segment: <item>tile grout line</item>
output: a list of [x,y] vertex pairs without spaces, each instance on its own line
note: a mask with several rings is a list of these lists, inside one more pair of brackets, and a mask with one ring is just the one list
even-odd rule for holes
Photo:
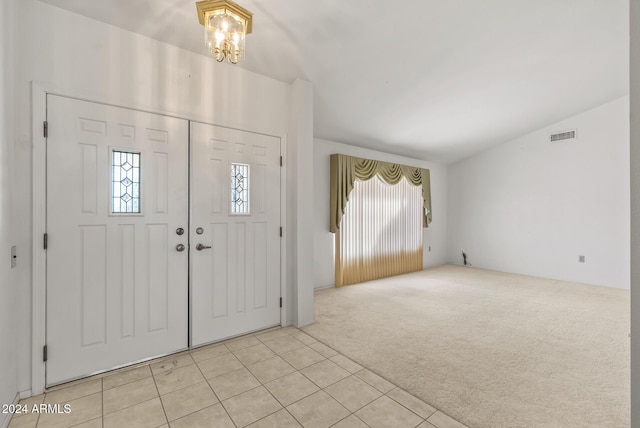
[[[283,410],[289,414],[292,418],[302,426],[302,423],[295,418],[295,416],[288,411],[286,406],[275,397],[273,393],[267,388],[266,384],[262,383],[259,379],[258,381],[262,384],[261,385],[272,397],[277,403],[281,405],[282,408],[258,420],[266,419],[265,418],[274,414],[281,410]],[[254,423],[258,421],[255,421],[251,423]],[[291,405],[295,403],[291,403],[290,405]],[[294,373],[289,373],[292,374]],[[278,379],[273,379],[276,380]]]
[[[257,378],[253,372],[248,368],[250,367],[246,365],[235,355],[235,351],[239,351],[251,347],[251,346],[245,348],[241,348],[231,352],[236,359],[240,362],[244,369],[248,372],[257,380],[260,385],[249,390],[235,395],[235,396],[226,398],[229,399],[241,395],[245,393],[256,389],[261,387],[268,392],[272,397],[281,407],[281,408],[255,421],[251,422],[250,425],[268,417],[279,411],[283,409],[289,413],[286,408],[271,392],[261,380]],[[275,356],[266,359],[274,358],[279,355],[276,353],[263,342],[257,336],[256,339],[273,352],[274,352]],[[268,383],[281,378],[288,375],[284,375],[280,377],[269,381]],[[267,360],[262,360],[255,363],[254,365],[259,363]],[[257,345],[251,345],[254,346],[259,346]],[[296,418],[292,415],[291,416],[295,418]]]
[[[67,428],[72,428],[77,427],[81,425],[95,420],[99,418],[93,418],[83,422],[79,422],[78,424],[73,425]],[[102,420],[101,416],[100,419]]]
[[[160,396],[156,396],[158,397],[153,397],[140,402],[132,405],[127,406],[105,415],[105,417],[103,417],[103,427],[104,425],[104,418],[107,416],[111,416],[121,412],[143,404],[147,403],[156,399],[159,399],[161,402]],[[169,422],[161,424],[160,426],[167,424]],[[163,407],[163,411],[164,413],[164,409]],[[161,404],[162,406],[162,401]],[[166,413],[165,416],[166,418]],[[96,419],[98,418],[93,418]]]
[[420,401],[432,408],[436,409],[435,408],[422,400],[416,397],[412,394],[409,394],[408,392],[397,386],[395,388],[391,390],[384,394],[383,395],[387,397],[403,407],[408,410],[415,414],[419,417],[423,419],[425,421],[430,417],[436,412],[438,411],[437,409],[432,412],[425,418],[418,414],[416,412],[394,398],[388,395],[388,394],[396,389],[398,389],[405,392]]
[[351,416],[353,416],[363,423],[366,426],[370,428],[370,426],[355,415],[355,412],[352,412],[352,413],[344,418],[343,418],[335,423],[336,424],[331,425],[330,428],[335,426],[345,420]]
[[[255,333],[244,338],[235,338],[231,341],[224,341],[193,350],[183,351],[175,355],[164,356],[130,368],[126,368],[120,373],[116,369],[108,375],[101,375],[94,380],[100,380],[101,408],[101,427],[105,428],[105,379],[123,373],[146,368],[152,378],[165,418],[165,423],[170,425],[164,404],[157,384],[156,373],[151,369],[151,365],[180,356],[189,355],[191,361],[187,364],[159,372],[158,374],[164,373],[170,370],[185,367],[194,364],[210,390],[221,405],[229,419],[237,426],[210,382],[216,378],[227,375],[235,371],[244,370],[258,381],[259,385],[242,392],[226,398],[228,400],[261,387],[265,389],[271,398],[280,405],[279,409],[250,423],[253,424],[265,419],[283,410],[298,423],[302,424],[287,408],[321,391],[325,393],[348,411],[348,415],[331,425],[333,426],[352,416],[359,418],[354,414],[377,400],[375,399],[354,411],[347,408],[337,399],[327,392],[326,389],[350,377],[355,377],[381,393],[381,397],[386,397],[422,420],[418,425],[422,424],[439,411],[436,407],[430,405],[416,396],[405,391],[398,385],[341,353],[303,331],[299,329],[290,328],[279,335],[265,339],[258,337],[258,334],[267,334],[279,330],[275,328],[265,333]],[[318,390],[292,402],[287,406],[280,402],[266,385],[298,372],[314,386],[318,388]],[[327,360],[347,372],[348,376],[322,387],[301,371],[327,361]],[[241,368],[229,371],[209,379],[206,378],[199,364],[208,360],[230,354],[241,364]],[[277,357],[294,371],[280,375],[264,383],[254,375],[250,368],[260,363]],[[299,369],[294,366],[282,357],[282,355],[307,348],[320,355],[322,359]],[[388,395],[397,389],[435,410],[425,418],[418,414],[406,405]],[[263,345],[271,351],[273,355],[249,365],[240,360],[236,353],[258,345]],[[284,338],[290,338],[300,343],[299,347],[280,353],[269,347],[269,343]],[[356,374],[366,370],[394,387],[385,392]],[[213,349],[219,347],[224,347],[225,353],[196,361],[193,354],[204,349]],[[362,367],[354,373],[331,359],[335,357],[342,357]],[[246,339],[254,336],[257,342],[232,351],[226,344]],[[56,392],[82,385],[92,380],[88,380],[44,393],[43,401],[46,401],[47,395]],[[329,357],[311,347],[317,343],[336,353]],[[125,382],[108,389],[107,391],[147,379],[147,374],[141,378]],[[308,344],[294,336],[299,333],[304,334],[315,341]],[[156,397],[109,413],[114,414],[121,411],[152,400]],[[213,406],[217,403],[211,405],[182,416],[178,420]],[[195,385],[188,385],[171,392],[175,393],[192,387]],[[36,426],[39,424],[41,415],[37,415]],[[86,394],[73,399],[79,399],[93,394]],[[284,346],[286,350],[287,342],[286,340]],[[361,421],[367,426],[367,422]]]
[[[214,403],[213,405],[205,407],[206,408],[211,407],[219,403],[220,405],[234,425],[237,427],[237,425],[227,410],[220,398],[213,389],[209,381],[204,374],[198,364],[194,359],[196,367],[204,379],[207,385],[214,395],[218,401],[218,403]],[[193,412],[188,415],[194,414],[204,409],[200,409],[199,411]],[[228,350],[226,346],[224,347]],[[182,417],[189,416],[186,415]],[[192,358],[193,360],[193,355]]]
[[[228,397],[227,399],[233,398],[261,387],[281,406],[281,408],[257,420],[252,422],[249,425],[253,424],[270,416],[282,410],[286,411],[296,422],[303,426],[303,424],[292,414],[287,410],[287,406],[284,406],[282,402],[279,401],[267,387],[266,384],[297,372],[301,374],[306,378],[300,371],[294,367],[281,357],[282,356],[272,349],[260,338],[256,337],[257,340],[263,345],[267,347],[270,351],[274,352],[274,356],[264,359],[251,365],[255,365],[272,358],[278,357],[295,370],[295,371],[270,380],[264,384],[260,379],[258,379],[255,375],[244,362],[243,362],[236,356],[235,352],[240,350],[247,349],[253,346],[259,346],[257,345],[252,345],[232,351],[230,351],[237,360],[242,364],[243,368],[249,372],[260,384],[260,385],[238,394],[232,397]],[[308,397],[313,394],[309,394],[309,395],[289,404],[289,406]],[[300,349],[303,347],[309,347],[304,342],[302,347],[295,349]],[[319,386],[309,379],[313,384],[322,390]],[[286,336],[284,335],[273,338],[276,339]],[[286,335],[291,336],[288,332]],[[277,331],[276,329],[271,331]]]
[[[148,377],[152,377],[153,373],[151,369],[149,363],[141,366],[131,368],[129,367],[125,367],[122,372],[118,373],[117,374],[117,370],[121,370],[119,369],[113,371],[115,372],[110,375],[99,378],[103,381],[106,378],[130,371],[137,370],[148,366],[149,370],[150,376],[146,376],[141,378],[130,381],[125,382],[109,388],[106,391],[107,391],[126,385],[142,380],[146,379]],[[103,393],[105,391],[104,387],[104,382],[103,383],[102,389]]]
[[[327,388],[339,382],[339,380],[329,385],[324,388],[321,387],[308,377],[301,371],[303,369],[325,361],[326,360],[332,361],[327,357],[319,353],[309,346],[309,344],[304,344],[304,342],[300,341],[306,347],[317,353],[323,357],[323,360],[317,362],[309,365],[300,369],[296,369],[298,373],[308,380],[314,385],[320,389],[313,393],[299,399],[294,402],[289,404],[290,406],[305,399],[312,395],[322,391],[337,402],[340,405],[347,410],[349,414],[335,423],[330,426],[334,426],[339,423],[343,420],[353,415],[355,416],[354,412],[352,412],[339,402],[325,390]],[[292,414],[288,410],[285,406],[283,406],[286,411],[302,426],[304,426],[301,421],[300,421]],[[298,332],[301,332],[301,330],[297,329]],[[350,373],[350,376],[354,375]],[[334,362],[334,364],[339,365]],[[291,334],[289,335],[294,337]],[[300,339],[295,338],[298,340]],[[369,424],[364,424],[367,425]]]
[[[258,379],[258,380],[264,388],[274,399],[278,403],[282,406],[282,408],[256,421],[252,422],[252,424],[264,419],[282,410],[283,410],[293,418],[300,426],[304,426],[301,421],[298,420],[292,413],[288,411],[287,407],[275,397],[271,391],[267,388],[266,384]],[[278,356],[284,361],[296,370],[296,371],[288,374],[269,381],[268,383],[272,382],[279,379],[297,372],[301,374],[299,370],[294,367],[285,360],[278,354],[276,352],[276,356]],[[289,404],[289,406],[294,404],[313,394],[310,394],[294,402]],[[263,342],[258,338],[263,344],[273,352],[275,352],[270,348]],[[285,336],[280,336],[283,337]],[[248,366],[247,369],[248,371]]]
[[[156,384],[155,383],[155,379],[152,375],[152,379],[156,387],[156,391],[158,391],[158,396],[148,399],[142,401],[137,403],[132,404],[128,404],[116,410],[111,412],[108,414],[104,414],[104,403],[103,406],[103,416],[111,415],[117,413],[126,409],[129,409],[143,403],[153,400],[155,398],[160,398],[159,392]],[[135,381],[120,385],[116,387],[108,389],[107,391],[111,391],[122,386],[130,385],[136,382],[142,382],[150,378],[146,378],[139,379]],[[104,392],[107,392],[102,390],[103,404],[104,402]]]
[[[208,345],[207,345],[190,352],[190,354],[194,362],[197,364],[201,362],[205,361],[225,355],[229,353],[232,353],[232,351],[222,343],[218,343],[220,344]],[[227,351],[228,352],[222,354],[202,359],[202,360],[198,361],[194,358],[193,354],[203,350],[216,348],[218,347],[224,347]]]
[[[37,427],[40,421],[41,413],[39,413],[36,419],[36,423],[35,427]],[[43,404],[46,399],[46,392],[43,398]]]
[[[157,397],[160,402],[165,418],[166,424],[169,425],[169,420],[164,407],[164,403],[163,403],[159,389],[156,380],[152,370],[149,364],[149,369],[151,372],[151,376],[153,380],[154,384],[155,387],[158,394],[158,397]],[[158,425],[161,426],[163,425]]]
[[[387,394],[397,388],[402,390],[399,386],[374,372],[364,366],[351,358],[346,356],[328,345],[320,341],[316,338],[299,329],[297,330],[301,332],[316,340],[317,343],[319,343],[336,352],[336,355],[329,357],[323,357],[349,373],[348,377],[337,381],[323,388],[322,388],[314,382],[303,373],[299,370],[297,371],[308,379],[317,386],[328,395],[335,400],[344,407],[344,405],[340,402],[328,392],[327,393],[326,389],[351,376],[353,376],[362,381],[382,394],[381,396],[362,406],[357,410],[352,413],[350,409],[346,409],[351,413],[349,415],[332,425],[333,426],[352,415],[357,418],[355,413],[378,399],[383,396],[385,396],[420,418],[422,420],[415,426],[417,426],[428,420],[415,413],[415,412],[396,400],[389,396]],[[395,387],[386,392],[381,391],[376,387],[365,380],[355,374],[363,370],[367,370],[377,376],[388,382]],[[361,369],[353,373],[331,359],[337,356],[341,356],[353,362],[361,367]],[[318,362],[306,367],[310,367],[314,365],[320,363]],[[415,397],[412,393],[410,395],[421,401],[418,397]],[[433,415],[437,410],[436,409],[429,417]],[[313,350],[309,345],[305,344],[308,347]],[[300,401],[307,397],[305,397],[297,401]],[[430,405],[429,406],[435,409],[436,408]],[[365,425],[369,425],[362,421]]]
[[[409,393],[395,383],[390,381],[377,373],[368,368],[354,359],[339,352],[330,346],[318,339],[314,336],[301,330],[304,333],[315,339],[319,343],[329,348],[348,359],[361,366],[363,368],[359,371],[367,370],[372,373],[388,382],[394,386],[394,388],[384,393],[368,382],[366,380],[362,379],[354,373],[351,374],[357,377],[377,390],[387,397],[423,419],[423,422],[428,422],[428,419],[434,415],[439,409],[432,405],[426,402],[413,394]],[[389,396],[387,394],[397,388],[406,392],[413,397],[423,402],[428,405],[435,410],[426,418],[422,418],[422,416],[418,415],[410,409],[401,403]],[[449,416],[445,412],[440,412],[447,416]]]
[[[230,351],[233,355],[241,364],[244,368],[252,374],[261,385],[265,384],[251,371],[250,367],[271,359],[278,357],[296,371],[296,369],[292,366],[278,354],[269,348],[275,355],[262,360],[256,362],[250,365],[246,365],[235,355],[234,351]],[[291,373],[286,374],[270,380],[267,383],[281,378]],[[245,349],[247,348],[242,348]]]

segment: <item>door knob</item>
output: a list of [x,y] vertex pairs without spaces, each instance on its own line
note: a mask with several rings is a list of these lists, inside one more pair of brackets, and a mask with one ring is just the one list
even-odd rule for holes
[[176,246],[176,250],[179,252],[181,252],[185,250],[185,246],[183,244],[179,244]]
[[209,246],[206,246],[201,243],[200,243],[196,245],[196,250],[201,251],[204,249],[209,249],[213,247]]

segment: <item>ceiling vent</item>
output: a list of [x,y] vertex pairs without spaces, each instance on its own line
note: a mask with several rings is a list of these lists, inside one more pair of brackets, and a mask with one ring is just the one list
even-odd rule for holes
[[575,128],[574,130],[570,130],[552,134],[550,135],[549,140],[551,142],[558,142],[564,140],[572,139],[576,139],[577,138],[577,134]]

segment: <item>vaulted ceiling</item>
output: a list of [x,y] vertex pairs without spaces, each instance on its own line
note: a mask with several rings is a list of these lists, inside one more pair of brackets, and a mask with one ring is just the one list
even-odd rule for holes
[[[378,0],[236,0],[254,14],[253,33],[247,37],[247,57],[237,66],[289,83],[299,77],[314,83],[314,132],[316,137],[447,163],[459,160],[485,149],[628,94],[629,0],[404,0],[393,2]],[[40,0],[58,7],[204,55],[202,27],[198,24],[194,0]]]

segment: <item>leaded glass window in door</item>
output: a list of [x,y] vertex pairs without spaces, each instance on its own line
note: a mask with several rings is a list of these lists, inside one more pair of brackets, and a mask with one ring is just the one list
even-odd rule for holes
[[112,213],[140,213],[140,153],[114,150],[112,150]]
[[249,164],[231,163],[231,178],[230,182],[231,188],[231,196],[230,200],[231,204],[230,209],[231,214],[241,215],[250,213],[249,209],[250,205],[249,196],[249,186],[250,182],[249,173],[250,168]]

